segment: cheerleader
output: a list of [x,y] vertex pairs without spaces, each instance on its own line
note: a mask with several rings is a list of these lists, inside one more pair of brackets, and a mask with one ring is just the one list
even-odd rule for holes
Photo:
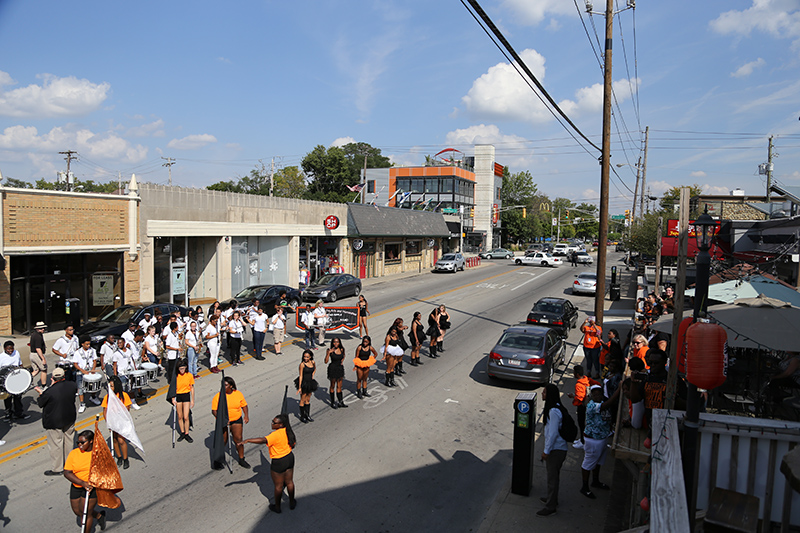
[[[340,407],[345,408],[349,407],[343,401],[343,397],[342,386],[344,374],[344,368],[343,363],[345,356],[345,350],[340,339],[338,337],[331,339],[331,346],[327,351],[324,363],[328,364],[327,371],[327,375],[330,382],[330,386],[329,390],[331,407],[335,409]],[[338,399],[338,404],[334,399],[334,393]]]
[[411,341],[411,365],[416,366],[424,364],[419,357],[422,344],[426,338],[421,320],[421,312],[414,312],[413,319],[409,334],[409,338]]
[[370,397],[367,391],[367,385],[370,368],[376,361],[377,353],[375,349],[371,344],[371,338],[368,336],[364,336],[361,343],[357,347],[355,351],[354,368],[357,378],[357,397],[360,399],[364,397]]
[[357,304],[359,309],[359,336],[369,335],[367,322],[367,318],[369,315],[368,303],[363,295],[359,295]]
[[426,333],[430,338],[429,355],[432,359],[437,357],[437,343],[441,333],[439,322],[439,315],[440,311],[439,307],[435,307],[428,317],[428,329]]
[[[410,347],[405,337],[404,330],[409,329],[404,323],[403,319],[398,317],[394,322],[392,326],[396,328],[398,335],[399,345],[403,352]],[[394,373],[398,375],[403,375],[406,373],[403,369],[403,353],[399,357],[395,355],[394,364]]]
[[385,380],[384,384],[388,387],[392,387],[396,386],[394,379],[394,367],[398,357],[402,359],[403,351],[400,342],[398,331],[396,327],[392,326],[387,334],[381,350],[387,365]]
[[450,316],[446,309],[445,305],[439,305],[439,313],[438,322],[440,331],[440,335],[437,341],[437,352],[444,352],[443,343],[443,339],[447,330],[451,328]]
[[300,421],[304,423],[313,422],[310,416],[310,398],[312,394],[318,387],[317,383],[314,378],[316,370],[316,365],[313,359],[313,353],[309,350],[304,350],[301,362],[299,366],[299,376],[294,381],[297,391],[300,396]]

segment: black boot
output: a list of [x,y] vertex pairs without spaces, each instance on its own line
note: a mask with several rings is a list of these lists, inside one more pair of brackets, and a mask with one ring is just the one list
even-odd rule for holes
[[357,389],[357,393],[356,395],[358,399],[362,399],[363,398],[361,389],[359,388]]
[[305,406],[306,408],[306,418],[308,422],[312,422],[314,421],[310,416],[310,403]]
[[418,355],[416,359],[415,358],[416,364],[417,365],[422,365],[424,364],[420,357]]
[[445,351],[443,347],[443,341],[438,341],[437,346],[437,351],[439,352],[443,352]]
[[300,421],[303,423],[307,423],[308,419],[306,413],[306,407],[308,406],[300,406]]
[[393,372],[391,376],[391,381],[392,387],[398,386],[397,385],[395,381],[395,373]]
[[394,374],[400,375],[404,375],[405,373],[403,369],[403,361],[401,360],[400,362],[396,363],[395,370]]
[[362,395],[366,398],[371,397],[371,395],[367,392],[367,388],[366,385],[363,389]]
[[437,350],[437,346],[434,344],[430,346],[429,351],[429,356],[432,358],[436,358],[437,356],[436,354]]
[[392,373],[391,373],[387,371],[385,375],[385,382],[384,384],[388,387],[393,387],[391,379]]
[[343,401],[343,392],[339,392],[338,391],[337,396],[339,403],[339,407],[343,408],[347,408],[348,406]]
[[333,409],[337,409],[339,406],[335,400],[334,397],[334,392],[330,392],[330,402],[331,406]]
[[417,366],[417,360],[413,358],[412,358],[410,362],[411,366]]

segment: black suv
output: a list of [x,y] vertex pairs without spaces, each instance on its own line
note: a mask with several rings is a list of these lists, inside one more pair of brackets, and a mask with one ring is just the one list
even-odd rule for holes
[[112,334],[118,337],[128,329],[128,324],[132,322],[138,324],[144,317],[146,311],[153,317],[158,309],[165,318],[175,311],[180,311],[182,318],[188,315],[189,309],[175,304],[155,302],[151,304],[129,304],[123,305],[110,311],[96,320],[88,322],[75,331],[76,336],[89,335],[91,338],[91,346],[97,350],[102,344],[107,336]]

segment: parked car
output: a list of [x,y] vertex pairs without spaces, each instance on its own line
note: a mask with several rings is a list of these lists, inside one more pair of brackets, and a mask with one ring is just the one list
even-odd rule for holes
[[537,252],[541,252],[545,251],[545,245],[541,243],[533,243],[528,246],[525,252],[525,256],[532,255]]
[[563,298],[545,297],[536,302],[527,317],[527,323],[547,327],[552,329],[565,338],[568,334],[570,329],[576,327],[578,318],[578,309],[568,300]]
[[572,294],[588,294],[595,295],[596,291],[596,286],[597,280],[596,273],[590,272],[584,272],[577,275],[572,286]]
[[450,272],[455,273],[459,270],[464,270],[466,261],[464,256],[461,253],[457,252],[455,253],[449,253],[442,256],[436,263],[433,270],[436,272],[442,271],[443,272]]
[[577,251],[576,254],[576,262],[580,264],[593,264],[593,259],[587,252],[583,251]]
[[515,326],[505,330],[497,343],[492,349],[487,360],[486,370],[489,377],[522,382],[545,384],[552,383],[555,369],[557,365],[564,362],[566,346],[565,340],[550,329],[544,327],[530,326]]
[[512,258],[515,254],[511,251],[503,248],[496,248],[479,254],[479,257],[486,259],[499,258],[508,259]]
[[251,305],[257,299],[260,305],[268,316],[274,315],[276,311],[275,306],[279,303],[281,293],[286,291],[287,297],[287,304],[291,311],[295,311],[302,301],[301,292],[297,289],[283,285],[256,285],[245,288],[234,297],[237,303],[239,308],[245,308]]
[[617,252],[626,252],[627,250],[624,243],[621,242],[616,245],[615,250]]
[[563,264],[562,259],[543,252],[536,252],[531,255],[527,255],[523,257],[519,257],[515,258],[515,264],[520,265],[525,264],[543,266],[558,266]]
[[559,243],[554,246],[552,254],[555,256],[568,256],[571,252],[575,252],[579,251],[578,245],[563,243]]
[[136,303],[123,305],[108,312],[97,319],[86,323],[77,329],[74,334],[79,337],[85,335],[90,336],[92,347],[98,350],[108,335],[119,336],[128,329],[128,325],[132,322],[138,324],[143,319],[146,312],[154,317],[157,309],[165,317],[176,311],[180,311],[182,318],[188,315],[189,309],[175,304],[155,302],[151,304]]
[[320,299],[329,302],[336,302],[340,297],[353,296],[357,296],[361,293],[362,285],[361,280],[349,274],[328,274],[311,283],[302,293],[302,299],[308,301],[313,301]]

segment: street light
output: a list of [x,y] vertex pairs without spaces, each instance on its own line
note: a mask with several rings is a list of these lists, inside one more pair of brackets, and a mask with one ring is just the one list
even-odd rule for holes
[[[685,430],[684,434],[683,467],[689,513],[690,524],[694,524],[695,506],[695,462],[699,421],[700,393],[695,385],[687,382],[688,387],[686,415],[684,421]],[[699,251],[696,260],[696,274],[694,310],[693,317],[695,323],[701,315],[706,314],[709,287],[710,269],[710,256],[709,251],[715,233],[716,223],[709,214],[706,205],[705,212],[694,222],[697,247]]]

